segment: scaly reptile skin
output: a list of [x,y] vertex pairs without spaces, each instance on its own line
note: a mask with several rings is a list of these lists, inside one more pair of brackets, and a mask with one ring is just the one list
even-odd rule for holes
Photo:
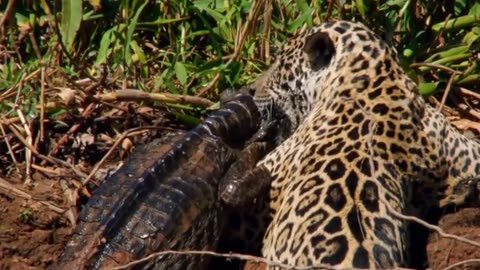
[[[238,151],[235,147],[241,147],[257,130],[260,124],[260,115],[251,97],[247,95],[239,95],[225,104],[194,129],[185,134],[168,137],[140,148],[131,157],[128,162],[95,191],[82,212],[74,233],[59,260],[51,269],[102,269],[126,264],[134,260],[142,258],[154,252],[165,250],[215,250],[224,222],[223,208],[218,195],[218,188],[220,180],[235,159]],[[136,265],[134,269],[204,269],[210,260],[208,256],[168,256],[159,257],[142,265]]]

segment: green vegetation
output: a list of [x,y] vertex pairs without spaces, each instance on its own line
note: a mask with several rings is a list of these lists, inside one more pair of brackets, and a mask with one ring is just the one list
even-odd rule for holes
[[[88,1],[63,0],[54,5],[54,1],[37,1],[4,1],[0,10],[5,10],[2,17],[2,39],[6,46],[3,50],[0,90],[9,90],[40,67],[59,69],[60,76],[72,80],[87,77],[97,82],[107,66],[109,80],[106,84],[118,81],[125,81],[128,87],[138,88],[146,91],[209,95],[218,94],[218,90],[227,87],[237,87],[253,79],[269,62],[271,53],[291,33],[305,25],[309,26],[331,18],[340,18],[362,21],[393,42],[409,64],[420,62],[444,65],[461,72],[455,82],[464,83],[475,79],[477,68],[469,59],[475,57],[480,47],[479,35],[480,6],[478,2],[464,0],[454,1],[448,5],[442,1],[414,1],[404,0],[388,1],[382,4],[376,1],[240,1],[211,1],[207,0],[187,1],[136,1],[132,0]],[[24,84],[23,92],[32,91],[38,95],[40,88],[33,78]],[[51,82],[56,86],[66,86],[63,79],[58,82]],[[420,73],[428,71],[433,67],[421,66]]]
[[[441,94],[443,90],[454,87],[466,90],[478,90],[480,79],[479,59],[480,47],[480,1],[397,0],[383,1],[360,0],[352,1],[290,1],[206,0],[184,1],[92,0],[49,0],[29,1],[12,0],[0,2],[0,104],[2,135],[10,144],[0,146],[0,156],[8,157],[0,161],[9,164],[25,159],[18,149],[27,149],[40,160],[59,165],[60,146],[74,144],[68,140],[80,133],[93,134],[97,140],[99,133],[118,138],[120,133],[132,127],[152,124],[151,117],[145,122],[131,121],[131,106],[122,106],[118,99],[134,101],[134,110],[139,116],[151,113],[141,109],[165,106],[183,122],[195,124],[224,88],[238,88],[256,78],[273,59],[275,51],[288,35],[305,26],[310,26],[326,20],[340,18],[364,22],[396,47],[412,77],[420,83],[420,91],[424,94]],[[135,89],[145,91],[145,96],[123,91],[123,98],[114,95],[114,90]],[[108,122],[101,122],[101,116],[110,118]]]
[[31,208],[25,208],[21,210],[18,216],[20,222],[23,223],[27,224],[31,223],[34,219],[33,213]]

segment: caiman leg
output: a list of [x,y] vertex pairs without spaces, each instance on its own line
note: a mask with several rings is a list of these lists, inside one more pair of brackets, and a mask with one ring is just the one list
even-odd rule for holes
[[[226,207],[225,210],[228,217],[228,223],[224,229],[218,248],[218,252],[223,253],[233,252],[260,256],[261,242],[265,229],[269,222],[258,217],[268,216],[256,209],[267,209],[262,204],[268,200],[264,199],[270,186],[271,177],[268,171],[263,167],[256,167],[257,162],[264,157],[272,148],[271,144],[264,142],[254,142],[249,144],[245,149],[237,154],[237,160],[232,164],[227,172],[222,178],[219,185],[219,197]],[[234,260],[227,260],[214,258],[209,269],[241,269],[240,261]],[[253,227],[257,227],[255,231],[249,230]]]
[[[264,124],[261,127],[245,145],[248,145],[237,156],[237,160],[232,164],[227,172],[222,178],[219,185],[219,197],[226,207],[225,209],[228,216],[228,224],[224,230],[219,244],[218,251],[222,253],[234,252],[239,253],[260,256],[263,235],[270,221],[267,205],[271,180],[270,174],[263,166],[257,167],[258,162],[275,147],[275,142],[269,140],[271,132],[274,132],[278,125],[277,121]],[[225,260],[214,259],[211,265],[213,269],[241,269],[239,265],[240,261],[232,260],[225,261]]]
[[[251,203],[256,199],[263,198],[263,194],[270,186],[271,176],[268,170],[262,166],[256,166],[259,161],[275,147],[275,142],[269,140],[270,134],[275,133],[279,124],[276,120],[268,123],[263,123],[257,132],[245,143],[246,147],[237,155],[237,160],[232,164],[227,172],[222,179],[219,186],[219,196],[223,202],[232,207],[239,207]],[[228,100],[228,95],[222,97]]]
[[259,160],[265,156],[270,151],[272,147],[268,142],[254,142],[248,146],[244,150],[240,152],[238,158],[231,166],[221,181],[219,189],[219,197],[228,205],[235,207],[244,206],[254,201],[260,195],[269,188],[271,179],[269,171],[264,166],[255,167]]

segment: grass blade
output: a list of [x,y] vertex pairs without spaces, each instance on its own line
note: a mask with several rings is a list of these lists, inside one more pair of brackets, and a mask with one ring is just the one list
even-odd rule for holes
[[69,51],[73,51],[73,44],[76,37],[77,31],[79,30],[82,19],[82,1],[74,0],[62,0],[62,15],[61,26],[60,30],[62,35],[62,41],[65,46]]

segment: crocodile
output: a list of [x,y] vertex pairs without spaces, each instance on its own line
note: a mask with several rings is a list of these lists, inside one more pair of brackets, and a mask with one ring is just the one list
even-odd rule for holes
[[[259,147],[253,147],[254,134],[260,134],[260,114],[251,96],[244,94],[238,94],[224,101],[219,110],[214,112],[195,128],[187,132],[172,134],[137,149],[119,170],[105,180],[103,184],[96,189],[80,214],[74,233],[57,261],[48,269],[103,269],[124,265],[158,251],[171,250],[215,250],[227,219],[222,198],[235,204],[241,203],[229,197],[229,190],[241,187],[239,178],[233,175],[254,166],[259,159],[271,149],[266,143],[258,143]],[[134,269],[203,269],[207,267],[211,257],[204,255],[170,255],[159,256],[140,265],[135,265]],[[232,165],[237,160],[245,163],[240,165]]]

